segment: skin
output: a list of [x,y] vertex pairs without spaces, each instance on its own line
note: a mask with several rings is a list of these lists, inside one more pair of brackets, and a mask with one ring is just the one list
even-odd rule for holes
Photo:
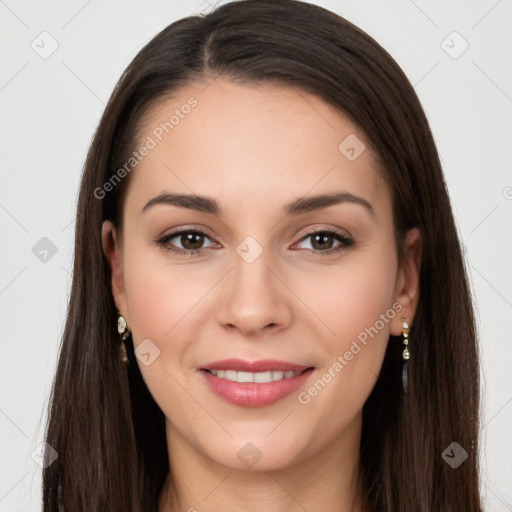
[[[210,85],[192,84],[153,106],[145,117],[139,138],[141,142],[192,95],[199,103],[133,170],[123,209],[124,227],[120,234],[108,220],[102,227],[103,248],[112,268],[112,290],[117,306],[132,333],[135,348],[148,337],[161,353],[148,367],[137,360],[146,385],[165,415],[168,452],[174,483],[168,478],[160,499],[160,511],[350,511],[361,511],[356,482],[363,405],[374,386],[381,367],[390,334],[401,335],[403,314],[411,326],[417,306],[421,239],[416,227],[406,234],[411,249],[399,267],[394,240],[391,195],[368,140],[357,126],[317,97],[296,89],[271,85],[242,85],[218,78]],[[249,360],[273,358],[316,367],[302,391],[306,390],[351,347],[352,341],[397,302],[402,308],[308,404],[301,404],[296,392],[271,405],[251,409],[226,402],[209,390],[198,369],[213,361],[234,357]],[[346,202],[294,216],[281,216],[284,205],[300,197],[345,190],[371,203],[375,216],[360,205]],[[217,200],[223,209],[223,217],[170,205],[157,205],[141,213],[146,202],[163,193],[201,194]],[[181,226],[205,232],[202,252],[190,256],[174,254],[154,243],[162,236]],[[343,243],[329,237],[323,246],[305,231],[335,228],[354,239],[354,245],[326,256],[320,253]],[[367,147],[353,162],[338,150],[339,143],[354,133]],[[264,250],[250,265],[235,250],[250,235]],[[236,454],[248,441],[257,447],[262,459],[248,469]],[[192,247],[179,235],[171,240],[176,248]]]

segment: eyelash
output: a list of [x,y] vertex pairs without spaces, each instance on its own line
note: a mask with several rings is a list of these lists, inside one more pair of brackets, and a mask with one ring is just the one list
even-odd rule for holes
[[[327,234],[332,236],[342,243],[338,246],[324,251],[308,249],[304,251],[308,254],[319,255],[331,255],[340,251],[349,249],[354,246],[355,241],[344,234],[334,229],[317,229],[306,232],[304,236],[298,241],[301,242],[315,234]],[[182,234],[199,234],[209,238],[207,234],[199,230],[193,229],[181,229],[168,234],[157,240],[156,244],[165,250],[181,255],[191,255],[196,254],[207,248],[191,249],[182,249],[169,245],[169,241]]]

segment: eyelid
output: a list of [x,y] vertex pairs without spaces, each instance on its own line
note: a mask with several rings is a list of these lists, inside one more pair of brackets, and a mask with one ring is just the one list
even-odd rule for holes
[[352,235],[346,230],[339,228],[331,226],[325,227],[327,226],[313,226],[315,227],[308,228],[303,234],[299,241],[303,240],[303,239],[309,235],[321,232],[326,232],[336,234],[348,238],[353,239]]
[[173,237],[182,234],[182,233],[193,232],[202,234],[211,239],[215,241],[218,237],[212,235],[210,230],[206,226],[200,225],[184,225],[172,229],[169,231],[164,231],[165,234],[163,234],[157,237],[157,241],[159,239],[167,238],[173,236]]

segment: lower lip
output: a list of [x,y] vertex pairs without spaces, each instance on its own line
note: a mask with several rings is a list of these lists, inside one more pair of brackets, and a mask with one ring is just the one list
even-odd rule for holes
[[260,407],[274,403],[289,395],[301,387],[313,372],[313,368],[305,371],[298,376],[268,383],[240,383],[217,377],[204,370],[201,371],[205,378],[207,384],[213,392],[225,400],[233,404],[248,407]]

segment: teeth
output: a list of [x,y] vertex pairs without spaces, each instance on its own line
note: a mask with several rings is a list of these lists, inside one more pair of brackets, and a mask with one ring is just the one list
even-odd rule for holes
[[214,376],[235,382],[246,383],[244,382],[266,383],[291,378],[300,375],[301,372],[285,371],[287,372],[279,371],[271,371],[254,373],[250,372],[230,370],[208,370],[210,374],[214,375]]

